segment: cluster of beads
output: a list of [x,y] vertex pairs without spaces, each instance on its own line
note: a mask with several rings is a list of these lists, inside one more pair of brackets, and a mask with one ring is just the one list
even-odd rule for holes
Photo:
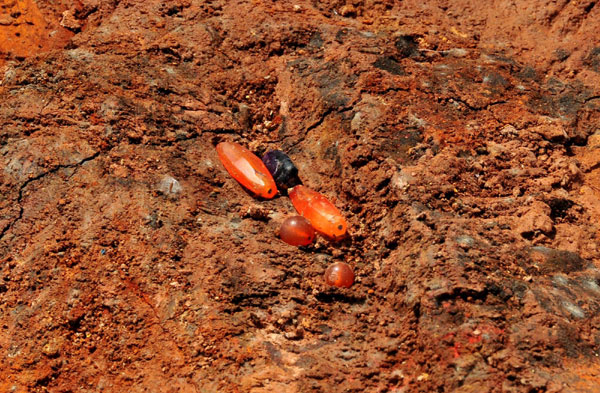
[[[330,241],[338,241],[346,235],[347,229],[347,222],[339,210],[323,195],[301,184],[298,175],[298,170],[291,160],[284,152],[277,150],[270,151],[265,154],[262,160],[245,147],[233,142],[221,142],[216,147],[219,158],[225,168],[234,179],[253,194],[260,198],[271,199],[277,194],[278,189],[283,194],[288,194],[299,216],[290,217],[283,222],[280,231],[280,236],[283,241],[294,246],[305,246],[310,244],[315,240],[315,231]],[[325,275],[325,282],[329,285],[348,288],[354,283],[354,274],[347,264],[338,261],[327,268]]]

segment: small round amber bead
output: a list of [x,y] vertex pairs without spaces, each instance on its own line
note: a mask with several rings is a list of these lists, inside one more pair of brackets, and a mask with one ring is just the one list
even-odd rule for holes
[[280,230],[280,238],[287,243],[294,246],[305,246],[312,243],[315,237],[315,231],[308,220],[301,216],[294,216],[286,219],[282,224]]
[[341,262],[336,262],[328,267],[325,272],[325,282],[329,285],[339,287],[348,288],[352,286],[354,282],[354,273],[349,265],[345,263]]

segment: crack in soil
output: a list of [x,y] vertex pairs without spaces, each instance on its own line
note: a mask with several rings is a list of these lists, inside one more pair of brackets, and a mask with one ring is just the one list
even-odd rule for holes
[[[480,111],[489,111],[489,109],[493,106],[498,105],[505,104],[508,102],[504,100],[494,101],[484,105],[485,106],[475,106],[471,104],[470,105],[467,101],[457,97],[451,97],[451,99],[463,105],[469,109],[469,110],[477,112]],[[446,100],[447,103],[450,100]]]
[[[168,329],[164,326],[156,308],[152,303],[149,298],[147,294],[143,291],[137,283],[132,280],[127,279],[123,281],[126,283],[126,287],[130,289],[141,301],[149,307],[156,321],[155,323],[158,325],[166,339],[172,343],[176,347],[179,352],[181,359],[186,359],[185,353],[181,345],[179,345],[175,339],[171,334]],[[191,384],[196,392],[200,392],[199,388],[195,382],[191,381]]]
[[95,159],[99,156],[101,152],[99,151],[73,164],[59,165],[45,172],[43,172],[33,177],[26,180],[19,188],[17,202],[19,206],[19,212],[14,220],[5,227],[4,227],[0,233],[0,240],[3,240],[7,232],[23,217],[24,209],[21,204],[23,199],[23,194],[26,187],[30,184],[41,179],[42,179],[48,175],[58,172],[60,169],[69,168],[75,168],[79,167],[87,162]]
[[586,104],[591,101],[600,99],[600,95],[594,95],[596,96],[589,97],[584,100],[585,105]]
[[[322,125],[329,115],[335,112],[339,114],[353,109],[358,100],[354,100],[353,102],[346,106],[338,109],[328,108],[318,120],[312,124],[307,127],[304,133],[306,135],[313,130]],[[300,138],[286,147],[289,151],[290,150],[295,147],[304,140],[305,136],[300,136]]]

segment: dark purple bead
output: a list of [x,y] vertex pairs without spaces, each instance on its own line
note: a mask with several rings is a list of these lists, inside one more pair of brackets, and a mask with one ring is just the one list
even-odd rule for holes
[[263,162],[273,177],[279,190],[283,193],[289,188],[293,187],[301,183],[298,177],[298,170],[288,156],[283,152],[279,150],[271,150],[264,155],[262,159]]

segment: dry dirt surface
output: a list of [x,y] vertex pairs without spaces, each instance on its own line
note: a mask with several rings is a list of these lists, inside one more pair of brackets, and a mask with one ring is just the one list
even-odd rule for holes
[[[600,392],[600,35],[599,0],[464,0],[232,1],[84,0],[78,1],[8,0],[0,8],[0,392],[579,392]],[[279,224],[295,211],[285,195],[263,202],[246,193],[224,170],[213,147],[221,141],[237,141],[259,154],[274,148],[285,150],[298,166],[304,184],[325,194],[343,211],[350,225],[348,238],[333,245],[322,239],[307,248],[290,247],[277,238]],[[328,288],[322,278],[327,266],[342,260],[356,269],[356,283],[349,289]]]

